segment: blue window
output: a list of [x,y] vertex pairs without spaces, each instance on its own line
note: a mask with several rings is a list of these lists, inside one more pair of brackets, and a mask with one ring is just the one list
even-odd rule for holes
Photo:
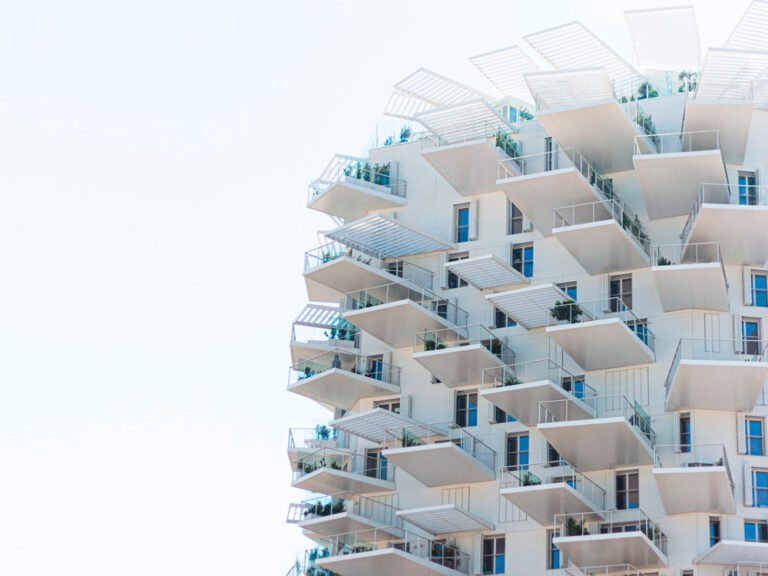
[[520,470],[527,470],[529,463],[529,437],[527,433],[522,433],[518,434],[507,434],[506,459],[506,463],[507,467],[514,468]]
[[710,546],[713,546],[719,542],[721,538],[720,533],[721,530],[720,519],[716,517],[710,517],[709,522],[709,528]]
[[483,540],[483,574],[504,574],[505,570],[505,535],[486,537]]
[[745,424],[746,428],[745,432],[746,440],[746,451],[748,455],[756,455],[760,456],[764,455],[763,424],[763,418],[747,418]]
[[687,413],[679,415],[679,436],[680,452],[687,453],[691,451],[691,425],[690,414]]
[[635,509],[639,508],[639,473],[634,469],[633,471],[625,471],[617,472],[616,477],[616,509],[620,510]]
[[757,205],[757,196],[756,177],[753,172],[739,172],[739,205]]
[[562,378],[562,388],[572,394],[577,398],[582,399],[585,397],[585,381],[584,376],[568,376]]
[[750,355],[757,355],[761,354],[761,342],[760,319],[751,318],[742,320],[742,344],[744,353]]
[[534,248],[532,244],[527,244],[513,247],[512,254],[512,267],[528,278],[533,277]]
[[468,205],[463,205],[455,207],[455,242],[460,243],[467,242],[469,239],[469,234],[470,210]]
[[753,507],[768,507],[768,470],[752,470],[753,490]]
[[477,425],[478,395],[476,391],[459,391],[456,396],[455,423],[461,427],[471,427]]
[[494,419],[493,423],[515,422],[517,419],[500,408],[494,405]]
[[515,321],[510,317],[506,315],[503,311],[495,307],[494,308],[494,328],[504,328],[513,327],[517,325]]
[[752,305],[758,307],[768,307],[768,274],[764,273],[755,273],[753,272],[751,276]]
[[637,336],[644,344],[649,345],[649,334],[647,326],[647,322],[643,320],[644,321],[632,321],[628,323],[628,326]]
[[570,283],[558,285],[560,289],[568,295],[572,300],[577,301],[577,284],[574,282]]
[[556,545],[554,543],[554,538],[559,536],[559,530],[548,530],[548,557],[547,568],[548,570],[559,569],[565,564],[564,559]]
[[768,524],[766,521],[754,520],[744,520],[745,541],[754,542],[768,542]]
[[370,477],[387,480],[388,476],[388,469],[387,471],[388,462],[386,458],[382,453],[381,449],[372,449],[366,451],[366,465],[365,474]]

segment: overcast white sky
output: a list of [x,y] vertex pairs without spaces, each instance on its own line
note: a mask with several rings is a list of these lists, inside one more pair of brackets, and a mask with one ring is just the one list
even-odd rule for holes
[[[290,470],[285,453],[288,426],[311,426],[328,417],[319,407],[285,392],[291,322],[306,301],[301,275],[302,252],[318,244],[314,230],[330,226],[326,218],[303,209],[307,186],[335,152],[363,154],[393,83],[422,65],[487,89],[466,57],[516,43],[523,34],[579,18],[628,57],[622,10],[665,4],[645,1],[335,1],[28,0],[2,3],[0,29],[0,573],[10,575],[135,576],[285,574],[303,543],[296,527],[283,524],[289,502],[302,496],[289,490]],[[704,44],[721,43],[748,1],[722,2],[696,2]]]

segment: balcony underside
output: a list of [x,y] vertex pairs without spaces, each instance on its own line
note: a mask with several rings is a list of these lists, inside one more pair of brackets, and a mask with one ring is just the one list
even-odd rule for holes
[[[640,129],[625,114],[617,102],[611,100],[588,106],[583,106],[538,113],[537,119],[551,137],[563,148],[575,148],[598,170],[605,173],[619,172],[632,169],[633,140],[635,135],[641,135]],[[649,146],[645,139],[640,139],[642,147]]]
[[311,377],[302,379],[288,386],[288,391],[307,397],[326,406],[336,406],[350,411],[360,399],[391,395],[399,395],[401,390],[398,386],[373,378],[336,368],[332,368]]
[[472,196],[497,191],[498,187],[496,183],[499,160],[508,157],[499,151],[493,138],[488,138],[426,149],[421,152],[424,159],[462,196]]
[[402,537],[402,531],[393,526],[380,523],[349,512],[340,513],[301,521],[297,525],[306,532],[322,536],[329,536],[371,529],[378,529],[383,532],[390,533],[394,538],[398,537]]
[[731,540],[722,540],[694,559],[694,564],[713,564],[732,565],[738,562],[747,563],[768,563],[768,543],[751,542]]
[[476,532],[494,529],[493,524],[488,523],[454,504],[444,504],[444,505],[399,511],[395,514],[403,520],[435,536],[445,534],[465,532]]
[[574,166],[550,171],[501,179],[497,181],[497,185],[507,196],[527,217],[542,234],[551,236],[553,223],[553,212],[557,207],[583,204],[605,200]]
[[653,277],[664,312],[689,309],[694,309],[720,311],[728,311],[728,299],[727,284],[721,264],[715,263],[690,264],[659,266],[652,266]]
[[[720,150],[698,151],[634,156],[634,165],[638,177],[649,220],[687,215],[691,211],[703,183],[723,184],[727,182],[725,168]],[[723,186],[724,201],[727,201],[727,189]]]
[[596,566],[630,564],[640,569],[665,567],[668,562],[667,557],[641,532],[631,532],[562,537],[554,538],[553,542],[564,555],[574,564],[578,566]]
[[292,367],[296,369],[302,361],[307,361],[320,355],[335,350],[341,349],[347,351],[351,354],[358,354],[359,350],[355,348],[353,342],[348,340],[333,340],[331,341],[320,341],[300,342],[294,341],[290,344]]
[[654,362],[654,354],[626,324],[618,317],[547,327],[545,332],[583,369],[587,371],[617,368]]
[[338,302],[344,293],[353,292],[398,281],[398,277],[380,269],[371,267],[353,258],[344,256],[325,263],[304,273],[305,281],[310,301],[329,301]]
[[483,369],[498,367],[503,365],[502,361],[481,344],[470,344],[465,346],[455,346],[448,348],[414,353],[413,358],[442,383],[449,387],[480,385]]
[[730,483],[727,470],[724,466],[708,466],[703,464],[699,467],[669,468],[653,468],[653,476],[655,481],[667,515],[692,513],[734,514],[736,507],[734,495]]
[[588,223],[553,228],[553,234],[590,275],[595,275],[647,267],[650,263],[647,255],[638,244],[614,219]]
[[768,260],[768,207],[704,203],[701,208],[692,226],[688,241],[692,243],[714,241],[719,242],[723,263],[732,265],[764,266]]
[[455,327],[452,323],[410,300],[406,299],[358,310],[352,310],[343,313],[343,318],[391,347],[396,349],[412,346],[414,334],[427,330],[431,331]]
[[[339,576],[392,576],[397,574],[412,576],[466,576],[466,572],[462,572],[436,563],[416,555],[392,548],[352,554],[333,556],[320,559],[316,561],[316,565],[330,571]],[[429,550],[425,549],[420,554],[429,555]],[[430,546],[425,540],[423,546]]]
[[500,495],[522,510],[530,517],[543,526],[549,526],[554,524],[554,518],[555,514],[576,513],[594,513],[587,516],[591,520],[602,518],[599,510],[584,496],[565,482],[560,483],[546,484],[534,486],[526,486],[510,488],[501,488]]
[[748,412],[753,409],[762,391],[763,385],[768,377],[768,362],[751,362],[743,360],[687,360],[683,359],[677,368],[667,397],[666,406],[668,411],[695,409],[740,412]]
[[720,144],[725,161],[729,164],[743,164],[752,119],[753,101],[703,100],[687,99],[683,127],[683,132],[695,132],[713,130],[719,130]]
[[353,413],[332,421],[331,426],[338,430],[378,443],[382,443],[388,438],[387,431],[402,429],[406,427],[413,430],[417,429],[418,423],[407,416],[390,411],[383,408],[374,408],[374,409],[359,413]]
[[390,188],[351,178],[344,178],[343,180],[332,185],[308,204],[309,208],[349,220],[356,220],[375,210],[385,210],[399,208],[407,205],[407,199],[390,194]]
[[[527,427],[535,427],[538,421],[539,411],[539,402],[570,399],[571,401],[568,405],[569,417],[575,419],[594,417],[588,406],[578,401],[567,391],[549,380],[543,380],[481,390],[480,395],[491,403],[514,417]],[[557,414],[557,404],[550,404],[548,409],[554,413],[554,417],[564,417],[564,414]]]
[[330,495],[340,492],[353,492],[359,494],[367,494],[394,491],[396,487],[394,482],[384,480],[359,474],[328,468],[320,468],[296,480],[291,484],[295,488],[305,490],[313,493]]
[[383,455],[391,462],[426,486],[431,487],[459,484],[491,481],[495,479],[495,474],[493,470],[451,442],[445,442],[384,450]]
[[549,310],[559,301],[567,301],[571,300],[562,290],[552,283],[547,283],[494,294],[490,294],[485,297],[497,308],[527,330],[547,326],[550,320]]
[[484,255],[445,263],[446,268],[479,290],[484,290],[503,286],[522,285],[528,285],[528,279],[519,272],[492,254]]
[[611,469],[623,466],[633,466],[650,465],[654,462],[653,452],[648,443],[635,426],[631,425],[625,417],[611,417],[594,419],[546,423],[539,423],[538,430],[568,463],[581,472]]

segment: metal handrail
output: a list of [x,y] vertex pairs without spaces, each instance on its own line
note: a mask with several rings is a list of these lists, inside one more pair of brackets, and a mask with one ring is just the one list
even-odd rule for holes
[[765,576],[768,572],[768,563],[738,562],[723,570],[723,576]]
[[583,567],[570,567],[557,570],[548,570],[545,576],[644,576],[642,572],[634,566],[630,564],[620,564],[618,565],[607,565]]
[[375,465],[371,466],[371,460],[367,458],[365,453],[337,449],[321,448],[297,460],[293,477],[295,481],[318,470],[327,469],[375,478],[388,481],[393,481],[396,466],[392,463],[376,459]]
[[337,154],[333,157],[320,176],[309,185],[309,193],[308,202],[311,202],[328,190],[333,185],[343,181],[354,181],[354,183],[402,198],[406,198],[406,181],[391,173],[397,171],[397,164],[392,162],[371,163],[369,159]]
[[728,282],[722,258],[719,242],[701,242],[697,243],[677,244],[652,245],[652,254],[651,267],[656,267],[719,263],[725,284],[728,289]]
[[379,358],[360,355],[348,350],[338,348],[305,360],[300,360],[296,368],[289,366],[289,384],[294,384],[302,380],[308,379],[328,370],[335,369],[342,370],[398,386],[400,385],[401,368],[396,365],[384,362]]
[[696,444],[684,445],[677,444],[673,445],[654,445],[654,468],[679,468],[724,467],[727,473],[732,493],[735,487],[724,444]]
[[[719,130],[704,130],[700,131],[675,132],[638,135],[634,135],[634,155],[646,155],[672,153],[691,152],[709,150],[721,150]],[[640,141],[651,140],[655,146],[649,146],[647,150],[640,146]]]
[[501,478],[500,489],[515,488],[556,484],[566,484],[583,495],[598,509],[606,508],[606,492],[598,485],[565,462],[545,462],[541,463],[502,467],[501,472]]
[[472,325],[434,330],[426,330],[414,334],[413,352],[433,351],[480,344],[506,364],[514,362],[514,353],[506,342],[506,338],[500,338],[496,336],[482,324],[472,324]]
[[313,428],[289,428],[288,441],[288,449],[310,449],[314,450],[325,446],[326,443],[333,443],[335,447],[343,448],[344,440],[342,432],[328,425],[318,425]]
[[529,382],[545,381],[547,380],[564,389],[576,398],[582,399],[597,396],[597,391],[583,381],[579,382],[579,390],[574,390],[576,376],[555,362],[549,359],[540,359],[515,364],[483,369],[481,377],[481,389],[495,388],[518,385]]
[[349,491],[343,491],[334,494],[307,499],[300,502],[297,508],[301,511],[301,518],[297,522],[321,518],[343,513],[348,513],[377,522],[382,525],[402,528],[403,523],[401,518],[397,515],[399,508],[393,504],[397,498],[397,494],[391,494],[379,496],[365,496]]

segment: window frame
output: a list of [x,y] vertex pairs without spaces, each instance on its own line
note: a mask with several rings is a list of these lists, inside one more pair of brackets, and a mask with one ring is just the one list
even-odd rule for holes
[[[446,285],[446,289],[454,289],[463,288],[469,286],[468,282],[450,270],[447,270]],[[447,255],[447,262],[455,262],[467,259],[469,259],[469,251],[463,252],[456,252]]]
[[[505,462],[507,468],[513,468],[517,470],[526,470],[530,464],[530,437],[528,432],[511,432],[506,434],[505,445]],[[525,449],[521,451],[521,440],[525,438]],[[515,440],[515,450],[510,449],[511,440]],[[520,457],[524,454],[524,458]],[[514,459],[514,463],[510,462]]]
[[511,235],[520,234],[524,232],[524,216],[522,212],[511,200],[507,199],[506,235],[510,236]]
[[[752,456],[765,456],[765,426],[763,417],[751,416],[747,416],[745,419],[745,454]],[[759,435],[752,435],[751,424],[757,424],[760,429]],[[752,439],[759,443],[759,451],[755,452],[752,451]]]
[[[512,244],[510,255],[510,265],[526,278],[532,278],[534,274],[535,251],[533,242],[525,242],[527,243]],[[530,250],[530,259],[527,258],[528,250]]]
[[[751,468],[752,482],[752,507],[759,508],[768,508],[768,469],[764,468]],[[763,485],[758,485],[757,477],[763,477]]]
[[[768,308],[768,272],[763,270],[751,270],[750,275],[751,307]],[[763,279],[764,287],[760,288],[756,287],[756,279]],[[757,297],[761,295],[761,299]]]
[[[483,536],[482,545],[482,574],[496,575],[505,573],[506,553],[506,534],[491,535]],[[487,544],[490,544],[491,552],[487,551]],[[488,566],[487,560],[490,560],[490,566]]]
[[[470,389],[458,390],[455,392],[454,407],[454,423],[461,428],[477,427],[478,423],[479,394],[477,388]],[[460,408],[460,400],[465,398],[465,405]],[[462,426],[460,415],[462,415],[464,424]],[[474,405],[471,403],[474,396]]]
[[[633,307],[633,281],[632,274],[622,274],[609,277],[610,310],[615,313],[620,311],[618,304],[617,299],[621,301],[623,305],[631,310]],[[627,283],[629,287],[627,291],[626,287]],[[617,290],[613,289],[617,286]]]
[[[463,203],[461,204],[454,205],[454,222],[453,231],[454,243],[464,243],[469,242],[470,222],[470,203]],[[461,223],[463,213],[466,214],[466,224]]]
[[[618,510],[632,510],[640,508],[640,492],[639,471],[636,469],[630,469],[626,470],[617,470],[615,474],[615,508]],[[632,478],[636,478],[636,488],[631,488],[630,482]],[[624,488],[620,490],[619,483],[619,478],[623,478]],[[637,495],[633,503],[632,499],[632,494]],[[623,494],[623,504],[620,500],[620,494]]]

